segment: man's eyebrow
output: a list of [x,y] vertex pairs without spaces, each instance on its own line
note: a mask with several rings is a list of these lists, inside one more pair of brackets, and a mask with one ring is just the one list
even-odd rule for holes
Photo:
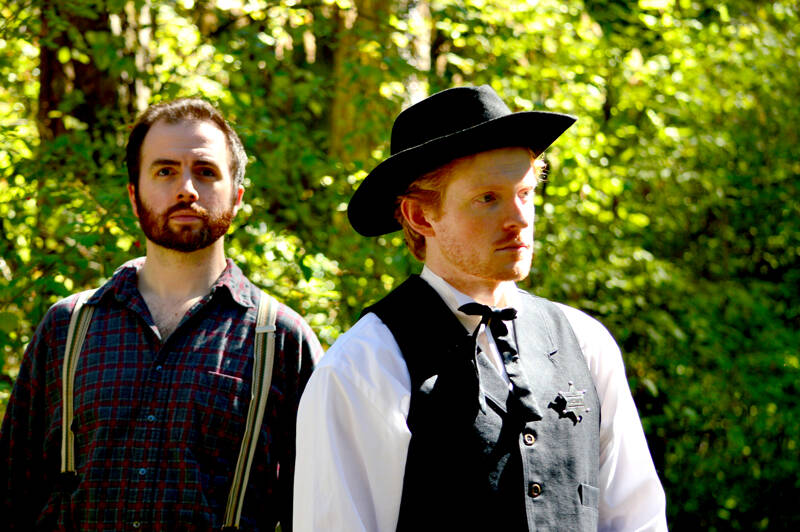
[[178,161],[169,159],[156,159],[150,164],[150,168],[161,166],[176,166],[180,164]]
[[[150,164],[150,168],[158,167],[163,166],[178,166],[182,163],[176,160],[160,158],[155,160]],[[195,165],[208,166],[218,168],[218,164],[212,160],[204,159],[197,159],[191,164]]]
[[218,164],[215,162],[211,160],[203,159],[199,159],[194,161],[193,165],[201,165],[210,166],[216,168],[218,168]]

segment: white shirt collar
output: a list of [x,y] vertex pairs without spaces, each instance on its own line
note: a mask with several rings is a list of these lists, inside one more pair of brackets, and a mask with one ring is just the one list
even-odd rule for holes
[[[424,280],[437,292],[468,332],[472,333],[480,322],[480,316],[468,315],[457,309],[466,303],[475,302],[473,298],[459,291],[439,276],[426,266],[424,266],[420,276]],[[505,306],[513,306],[517,299],[516,289],[509,289],[505,295]]]

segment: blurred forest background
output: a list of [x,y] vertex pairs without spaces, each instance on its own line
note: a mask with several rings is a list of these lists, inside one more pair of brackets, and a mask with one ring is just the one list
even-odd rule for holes
[[346,220],[346,202],[369,170],[387,154],[391,121],[403,107],[441,89],[464,84],[491,84],[515,111],[536,109],[573,113],[580,119],[545,155],[552,173],[538,193],[535,270],[524,286],[537,294],[582,308],[604,322],[623,347],[629,379],[668,498],[669,523],[674,530],[797,530],[800,525],[800,381],[800,8],[795,1],[713,0],[291,0],[1,0],[0,17],[0,415],[5,407],[24,348],[47,308],[60,297],[104,282],[121,262],[143,253],[142,238],[127,201],[123,148],[130,125],[147,104],[179,96],[200,95],[212,100],[236,126],[249,154],[246,203],[228,240],[228,252],[254,281],[305,315],[327,346],[354,322],[360,310],[420,267],[407,252],[399,233],[371,240],[356,235]]

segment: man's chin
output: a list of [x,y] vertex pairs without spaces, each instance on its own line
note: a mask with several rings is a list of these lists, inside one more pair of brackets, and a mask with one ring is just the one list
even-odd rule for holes
[[211,239],[204,235],[189,235],[185,234],[178,235],[174,234],[170,235],[160,235],[155,238],[149,237],[149,240],[154,244],[162,248],[183,253],[190,253],[203,250],[212,245],[218,239]]
[[213,242],[206,244],[205,243],[199,244],[190,243],[188,244],[177,244],[173,243],[167,246],[161,246],[170,250],[182,253],[192,253],[196,252],[201,251],[210,247]]
[[512,267],[504,273],[506,275],[500,280],[507,281],[513,281],[515,282],[523,280],[528,277],[531,269],[531,263],[527,263],[525,264],[517,264]]
[[508,270],[498,271],[488,276],[481,276],[497,282],[517,282],[523,280],[528,276],[530,269],[510,269]]

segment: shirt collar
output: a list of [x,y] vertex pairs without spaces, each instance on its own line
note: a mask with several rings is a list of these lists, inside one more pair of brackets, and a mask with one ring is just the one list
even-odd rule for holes
[[[472,333],[479,324],[481,319],[480,316],[468,315],[458,310],[458,308],[467,303],[476,302],[473,298],[459,291],[425,265],[421,273],[420,277],[428,283],[437,292],[468,332]],[[505,295],[505,306],[514,306],[518,299],[516,289],[508,289]]]
[[251,284],[237,265],[230,258],[226,258],[226,268],[212,286],[210,291],[213,293],[223,287],[228,291],[232,299],[238,304],[244,307],[257,308],[257,302],[253,298],[253,292],[250,288]]
[[[144,263],[146,257],[138,257],[128,261],[116,269],[110,280],[99,289],[86,303],[96,304],[107,294],[112,294],[117,301],[122,302],[128,301],[138,294],[138,286],[137,273]],[[257,303],[253,300],[250,283],[241,270],[230,258],[226,258],[226,266],[222,273],[212,285],[209,293],[214,294],[221,289],[225,289],[233,301],[244,307],[255,308]]]
[[137,284],[137,272],[144,262],[145,257],[137,257],[124,263],[115,270],[110,280],[100,287],[91,298],[87,300],[87,304],[97,304],[108,294],[121,303],[130,299],[138,293]]

